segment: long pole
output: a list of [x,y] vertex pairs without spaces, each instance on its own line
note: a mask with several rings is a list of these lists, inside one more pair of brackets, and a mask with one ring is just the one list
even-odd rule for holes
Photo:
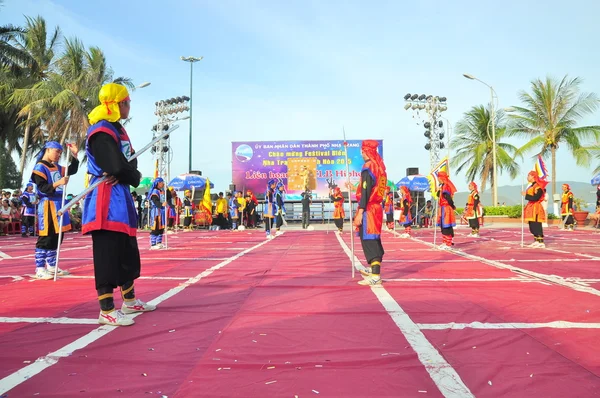
[[497,206],[498,202],[497,179],[497,150],[495,128],[495,117],[494,94],[494,89],[490,85],[491,97],[491,115],[492,137],[492,150],[493,164],[492,179],[493,189],[492,193],[493,199],[493,206]]
[[354,236],[352,224],[352,201],[351,196],[352,192],[351,189],[349,168],[348,155],[347,150],[348,144],[345,133],[345,129],[343,129],[345,156],[347,188],[348,190],[349,215],[349,219],[351,224],[350,236],[351,242],[351,250],[352,254],[351,259],[351,265],[352,269],[351,270],[353,280],[355,276],[354,241]]
[[[98,187],[101,183],[106,182],[107,176],[103,176],[94,183],[87,188],[69,202],[62,207],[57,213],[60,216],[77,202],[82,199],[88,194]],[[179,127],[179,125],[171,125],[171,127],[157,136],[149,143],[144,147],[133,154],[128,160],[130,161],[135,159],[148,150],[155,144],[171,133]]]
[[[58,230],[58,242],[56,252],[56,260],[54,274],[54,280],[56,283],[58,273],[60,256],[60,250],[63,233],[62,229],[64,221],[64,213],[60,215]],[[64,166],[65,176],[68,176],[69,158],[70,150],[67,143],[66,148],[66,166]],[[62,197],[61,204],[61,208],[65,206],[66,195],[68,183],[68,179],[67,182],[63,187]]]
[[[521,221],[521,246],[522,248],[524,245],[524,197],[522,194],[521,201],[521,211],[522,214]],[[523,176],[522,183],[522,193],[525,190],[524,185],[525,178]]]
[[189,163],[188,171],[192,171],[192,139],[193,111],[192,107],[193,99],[193,67],[194,61],[190,61],[190,99],[189,104],[190,108],[189,117],[190,115],[189,130],[189,146],[188,150],[189,154],[189,160],[188,165]]

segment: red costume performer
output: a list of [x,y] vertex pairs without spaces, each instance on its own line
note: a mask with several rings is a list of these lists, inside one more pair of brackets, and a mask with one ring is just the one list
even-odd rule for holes
[[356,193],[358,204],[358,210],[353,222],[354,226],[357,227],[363,250],[370,269],[361,273],[367,277],[358,284],[365,285],[374,285],[381,284],[380,272],[384,251],[381,241],[381,234],[383,219],[383,214],[381,207],[387,184],[387,177],[386,170],[383,160],[377,151],[378,142],[373,140],[366,140],[362,142],[361,153],[365,162],[362,168],[360,181]]
[[455,214],[454,211],[456,208],[453,201],[453,196],[456,191],[456,188],[449,178],[447,173],[444,171],[440,171],[437,175],[440,185],[438,193],[438,199],[439,201],[437,223],[440,226],[443,237],[443,242],[439,247],[440,249],[445,250],[450,249],[453,244],[454,231],[453,228],[456,224]]
[[467,219],[472,230],[470,236],[475,237],[479,237],[479,230],[480,228],[479,219],[482,215],[482,212],[477,184],[475,182],[471,182],[468,187],[471,191],[467,199],[465,210],[465,218]]
[[412,221],[411,208],[413,203],[411,194],[409,189],[407,186],[403,186],[400,188],[401,196],[401,213],[399,222],[405,227],[404,233],[400,236],[408,239],[411,235],[411,229]]
[[394,229],[394,213],[393,192],[391,192],[389,185],[386,188],[386,193],[384,202],[383,207],[384,205],[384,212],[386,216],[386,225],[389,230]]
[[536,171],[532,171],[527,176],[528,182],[532,184],[522,194],[528,202],[525,206],[524,211],[524,221],[528,222],[530,231],[534,237],[534,242],[528,246],[538,248],[545,248],[542,223],[546,221],[546,214],[542,202],[544,201],[545,193],[545,188],[548,182],[543,179],[541,179]]
[[561,200],[561,217],[563,221],[563,225],[565,230],[570,231],[574,231],[573,205],[574,197],[572,193],[568,184],[563,184],[562,187],[563,192]]
[[345,216],[345,212],[343,207],[344,205],[344,198],[341,190],[339,187],[335,187],[332,194],[329,195],[334,204],[333,220],[335,224],[339,231],[339,232],[343,232],[343,223]]

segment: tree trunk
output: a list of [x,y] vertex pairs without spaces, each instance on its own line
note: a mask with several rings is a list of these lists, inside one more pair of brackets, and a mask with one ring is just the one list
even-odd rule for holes
[[549,201],[551,203],[553,203],[554,197],[555,192],[556,194],[556,147],[553,146],[551,149],[551,154],[552,172],[551,176],[552,182],[552,194]]
[[29,123],[31,116],[31,110],[29,110],[26,123],[23,141],[22,152],[21,158],[20,161],[19,174],[20,172],[21,179],[23,179],[23,175],[25,164],[25,160],[27,155],[28,149],[28,144],[30,132],[30,123]]

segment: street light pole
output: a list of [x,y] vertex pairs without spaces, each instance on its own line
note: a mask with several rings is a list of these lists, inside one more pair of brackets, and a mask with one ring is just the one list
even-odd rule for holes
[[200,61],[204,58],[202,57],[195,57],[191,56],[187,57],[182,56],[181,59],[182,60],[190,63],[190,98],[189,105],[190,111],[189,116],[190,120],[189,125],[189,147],[188,151],[189,159],[189,164],[188,171],[192,171],[192,139],[193,111],[192,107],[193,99],[193,63]]
[[492,179],[492,201],[494,207],[498,205],[497,180],[497,148],[496,144],[495,123],[495,111],[494,96],[496,99],[498,98],[492,86],[473,76],[468,74],[463,74],[464,77],[471,80],[476,80],[488,87],[490,89],[491,97],[491,116],[492,140],[492,158],[493,162]]

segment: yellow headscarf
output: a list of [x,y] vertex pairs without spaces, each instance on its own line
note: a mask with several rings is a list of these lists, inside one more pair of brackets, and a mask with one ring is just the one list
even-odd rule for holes
[[129,96],[127,88],[122,85],[114,83],[108,83],[101,88],[99,94],[100,105],[93,109],[88,116],[90,124],[94,124],[102,120],[105,120],[109,122],[115,122],[121,119],[118,103],[126,100]]

